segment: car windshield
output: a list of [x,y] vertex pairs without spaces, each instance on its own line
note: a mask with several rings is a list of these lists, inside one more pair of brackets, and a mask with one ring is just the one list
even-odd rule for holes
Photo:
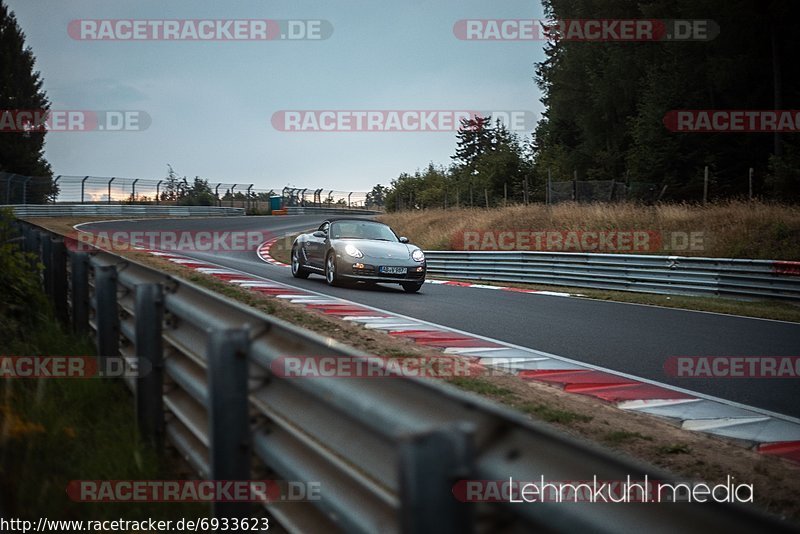
[[386,225],[369,221],[343,221],[331,223],[331,239],[359,239],[380,240],[393,242],[397,242],[398,238],[390,228]]

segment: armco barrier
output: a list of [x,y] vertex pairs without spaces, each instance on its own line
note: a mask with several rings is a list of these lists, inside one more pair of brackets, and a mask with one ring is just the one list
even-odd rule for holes
[[378,211],[363,209],[337,208],[309,207],[287,207],[287,215],[371,215],[377,215],[383,213]]
[[[739,506],[680,502],[666,504],[464,503],[454,498],[453,487],[459,480],[489,480],[554,481],[639,479],[647,474],[651,480],[671,481],[671,476],[581,442],[523,416],[437,382],[406,378],[289,379],[270,373],[271,364],[280,357],[320,355],[360,358],[365,354],[327,338],[299,328],[173,276],[105,251],[70,252],[61,238],[28,223],[21,223],[25,249],[38,255],[45,268],[45,288],[56,308],[65,310],[76,331],[94,331],[99,354],[134,357],[153,372],[127,383],[136,393],[138,423],[143,436],[157,443],[166,438],[206,480],[265,478],[319,483],[321,499],[302,502],[275,501],[264,504],[270,519],[291,532],[357,532],[456,533],[535,530],[602,532],[742,532],[790,530],[788,525]],[[212,510],[217,517],[251,514],[246,506],[221,503]]]
[[425,251],[428,273],[435,276],[460,279],[557,285],[575,287],[685,295],[712,295],[745,298],[771,298],[789,300],[800,300],[800,262],[669,256],[585,253],[458,251]]
[[245,208],[206,206],[162,206],[140,205],[108,204],[54,204],[40,205],[30,204],[28,205],[14,205],[0,206],[0,208],[11,208],[14,212],[15,216],[21,218],[46,217],[80,217],[84,216],[141,217],[202,217],[225,216],[245,216]]

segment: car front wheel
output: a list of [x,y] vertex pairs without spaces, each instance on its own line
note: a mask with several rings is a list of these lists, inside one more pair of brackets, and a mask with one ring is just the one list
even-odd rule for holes
[[291,257],[291,264],[292,274],[294,277],[304,279],[309,277],[309,271],[302,267],[301,264],[298,247],[294,246],[292,250]]
[[419,291],[422,287],[424,283],[403,283],[401,284],[405,292],[410,293],[415,293]]
[[331,251],[326,258],[325,267],[325,274],[326,282],[331,286],[335,286],[340,285],[341,279],[336,271],[336,263],[335,254]]

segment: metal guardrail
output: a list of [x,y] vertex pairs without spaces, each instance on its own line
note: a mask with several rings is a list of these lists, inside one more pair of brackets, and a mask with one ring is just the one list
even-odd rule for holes
[[[674,480],[656,469],[611,454],[505,409],[437,382],[404,378],[376,379],[350,378],[324,379],[283,378],[270,372],[271,364],[280,357],[319,355],[360,358],[367,355],[332,340],[302,329],[157,270],[104,251],[90,253],[67,250],[63,238],[28,223],[21,223],[25,249],[38,255],[45,266],[43,284],[58,316],[79,332],[95,332],[98,354],[134,357],[153,372],[128,382],[135,392],[139,428],[144,437],[156,443],[168,440],[204,478],[215,480],[272,479],[319,482],[321,499],[304,502],[277,501],[264,504],[271,519],[291,532],[363,532],[450,533],[530,531],[535,528],[554,531],[623,532],[645,529],[649,532],[750,532],[767,529],[775,533],[790,527],[751,510],[732,505],[685,503],[658,504],[464,503],[454,498],[453,487],[458,480],[564,480],[623,480],[647,475],[653,480]],[[212,511],[218,517],[244,516],[254,511],[243,504],[218,503]]]
[[31,205],[14,205],[0,206],[0,208],[11,208],[16,216],[21,218],[40,217],[106,216],[155,217],[169,216],[190,217],[245,216],[245,208],[206,206],[163,206],[108,204],[62,204],[39,205],[29,204]]
[[352,215],[377,215],[383,213],[378,211],[363,209],[337,208],[305,207],[287,207],[287,214],[290,215]]
[[800,300],[800,262],[787,262],[760,260],[590,253],[572,253],[493,251],[425,251],[428,274],[446,277],[474,280],[544,284],[601,289],[687,295],[712,295],[745,298],[772,298],[788,300]]

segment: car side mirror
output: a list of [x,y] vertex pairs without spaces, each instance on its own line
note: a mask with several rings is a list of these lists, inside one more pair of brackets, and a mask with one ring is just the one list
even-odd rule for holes
[[324,238],[326,237],[326,233],[322,231],[318,230],[312,233],[313,237],[320,238]]
[[406,237],[400,237],[399,240],[402,243],[408,243],[409,241],[410,240]]

